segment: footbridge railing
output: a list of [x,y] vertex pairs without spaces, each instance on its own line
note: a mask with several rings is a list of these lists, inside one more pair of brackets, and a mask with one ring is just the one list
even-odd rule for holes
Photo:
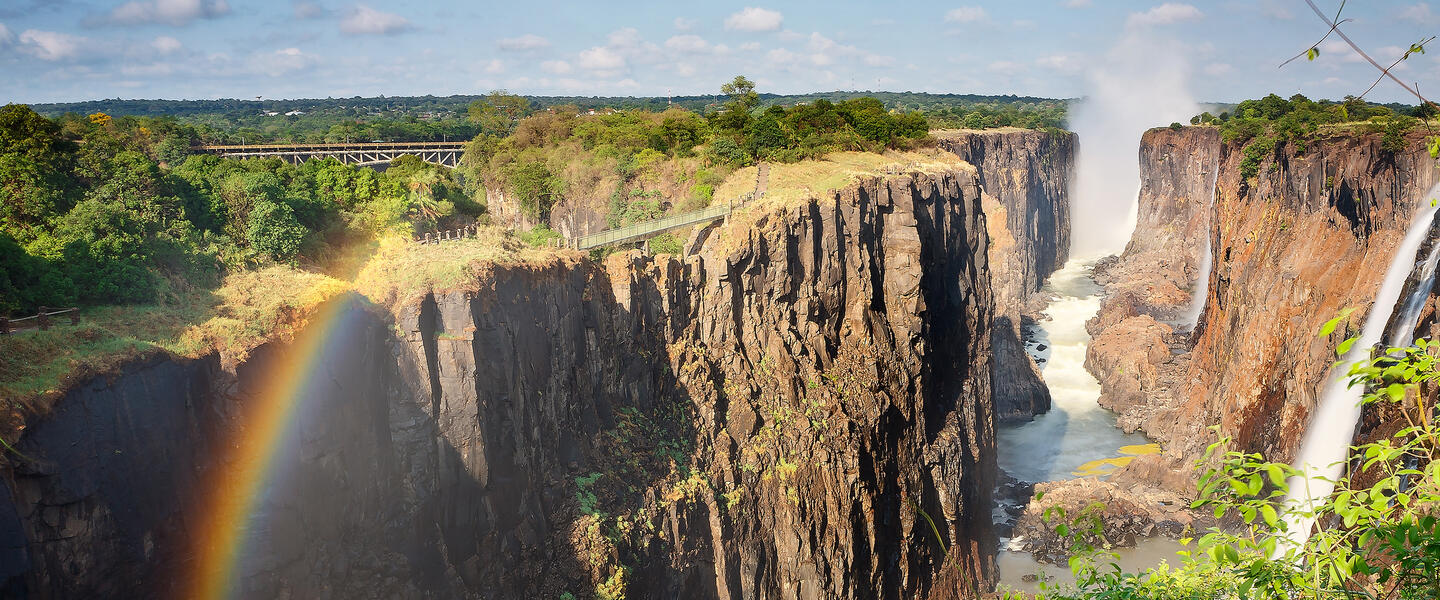
[[722,204],[691,212],[684,213],[582,236],[573,240],[572,247],[582,250],[613,244],[618,244],[641,240],[670,230],[723,218],[729,215],[733,209],[730,204]]
[[620,244],[637,241],[671,230],[727,217],[734,209],[753,199],[763,197],[768,186],[769,163],[762,163],[757,167],[755,191],[747,193],[725,204],[671,216],[587,235],[571,240],[571,247],[583,250],[613,244]]

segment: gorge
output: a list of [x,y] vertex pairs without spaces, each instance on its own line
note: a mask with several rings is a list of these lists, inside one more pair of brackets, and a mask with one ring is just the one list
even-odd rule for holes
[[[0,595],[8,597],[597,597],[614,588],[631,598],[971,598],[998,582],[997,486],[1037,484],[1045,499],[1014,505],[1014,547],[1053,558],[1059,554],[1039,518],[1044,508],[1107,499],[1106,530],[1119,545],[1208,525],[1184,508],[1195,494],[1192,464],[1213,439],[1210,423],[1246,450],[1294,459],[1319,405],[1335,348],[1350,332],[1316,338],[1321,325],[1348,305],[1412,331],[1435,327],[1436,225],[1415,226],[1414,247],[1400,245],[1438,179],[1421,143],[1399,153],[1383,150],[1377,136],[1337,136],[1269,156],[1253,179],[1241,175],[1242,152],[1211,126],[1153,129],[1140,138],[1137,225],[1123,253],[1113,258],[1073,255],[1071,180],[1077,178],[1075,134],[1037,131],[938,132],[938,149],[885,158],[883,164],[832,166],[844,184],[812,191],[788,165],[772,165],[769,196],[690,236],[681,255],[618,252],[598,261],[572,250],[474,265],[460,285],[378,286],[339,294],[317,309],[295,339],[270,342],[239,361],[150,356],[76,385],[27,425],[0,478]],[[1381,272],[1408,251],[1414,270],[1401,257],[1394,295],[1379,294]],[[241,486],[219,485],[220,474],[249,473]]]

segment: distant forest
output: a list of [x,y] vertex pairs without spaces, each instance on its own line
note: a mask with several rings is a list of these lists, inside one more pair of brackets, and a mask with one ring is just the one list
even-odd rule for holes
[[[275,100],[270,99],[170,100],[117,99],[31,105],[36,112],[51,118],[72,114],[171,118],[194,127],[203,143],[394,141],[470,140],[480,132],[478,125],[466,116],[471,105],[487,96],[459,95],[444,97],[433,96]],[[1012,126],[1031,128],[1064,127],[1068,100],[1006,95],[940,94],[902,92],[835,92],[796,95],[760,94],[756,111],[773,106],[788,107],[823,100],[838,102],[865,97],[877,98],[889,110],[921,113],[934,128],[986,128]],[[638,97],[527,96],[535,110],[571,105],[581,112],[640,109],[658,112],[674,105],[700,114],[721,110],[729,98],[723,94],[694,96]]]

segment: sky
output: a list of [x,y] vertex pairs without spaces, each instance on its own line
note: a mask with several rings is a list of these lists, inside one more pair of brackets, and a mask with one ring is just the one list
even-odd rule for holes
[[[836,0],[821,2],[587,2],[435,0],[424,2],[321,0],[0,0],[0,102],[57,102],[112,98],[282,98],[478,94],[498,89],[533,95],[709,95],[737,73],[752,78],[761,92],[790,93],[837,90],[874,90],[1076,97],[1085,95],[1093,70],[1124,53],[1160,53],[1200,101],[1236,101],[1272,92],[1332,99],[1363,92],[1379,73],[1334,38],[1321,44],[1318,60],[1277,65],[1314,44],[1328,29],[1302,0],[1231,0],[1176,2],[1105,0],[908,1]],[[1440,31],[1440,3],[1370,0],[1348,4],[1343,30],[1386,65],[1411,44]],[[1410,57],[1396,74],[1440,96],[1440,50]],[[1367,97],[1379,101],[1405,101],[1405,91],[1385,82]],[[1322,9],[1333,14],[1338,0],[1315,0]]]

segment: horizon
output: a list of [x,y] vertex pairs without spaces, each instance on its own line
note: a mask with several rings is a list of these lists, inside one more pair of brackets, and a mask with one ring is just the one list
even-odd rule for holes
[[[1300,2],[1212,3],[1058,0],[1041,5],[1011,6],[996,2],[924,3],[899,9],[854,2],[834,4],[828,11],[806,11],[786,3],[682,7],[649,3],[627,11],[543,4],[474,7],[455,2],[403,8],[377,3],[271,0],[243,6],[222,0],[141,0],[105,2],[31,0],[0,11],[0,58],[7,103],[48,104],[111,100],[309,99],[481,95],[500,89],[525,96],[644,98],[717,95],[719,85],[738,73],[753,78],[758,91],[777,94],[906,90],[912,93],[1002,95],[1071,100],[1086,97],[1097,74],[1126,59],[1125,40],[1137,40],[1128,52],[1172,58],[1179,79],[1207,102],[1230,103],[1271,93],[1335,99],[1361,93],[1374,77],[1372,68],[1335,39],[1322,42],[1317,60],[1275,67],[1321,38],[1327,27]],[[1397,58],[1408,44],[1440,26],[1440,11],[1423,2],[1386,1],[1352,11],[1345,31],[1384,63]],[[1416,55],[1395,68],[1403,80],[1440,74],[1440,56]],[[1366,98],[1376,102],[1407,102],[1405,90],[1381,84]]]

